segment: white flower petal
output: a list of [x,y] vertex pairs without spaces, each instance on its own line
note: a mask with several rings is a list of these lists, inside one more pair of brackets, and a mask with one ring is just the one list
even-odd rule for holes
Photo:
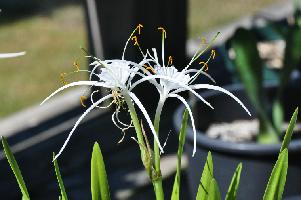
[[77,128],[79,124],[88,113],[92,110],[98,105],[107,99],[111,98],[112,97],[114,96],[111,94],[108,95],[100,99],[89,107],[80,117],[76,122],[74,126],[70,132],[67,138],[64,143],[59,152],[55,157],[54,160],[56,160],[61,154],[65,148],[69,141],[76,128]]
[[9,58],[21,56],[26,54],[26,52],[19,52],[17,53],[0,53],[0,58]]
[[197,84],[189,86],[193,89],[209,89],[219,91],[224,93],[231,97],[238,103],[239,103],[242,108],[247,112],[250,117],[251,115],[251,113],[250,112],[240,100],[233,94],[225,89],[218,86],[216,86],[208,84]]
[[61,87],[47,97],[40,105],[44,104],[47,101],[52,97],[58,93],[70,87],[77,86],[82,86],[86,85],[93,86],[103,86],[102,84],[96,81],[77,81],[79,82],[74,82]]
[[160,142],[158,138],[157,134],[155,130],[151,120],[146,110],[140,101],[136,96],[134,93],[130,92],[129,94],[132,99],[137,105],[139,109],[140,109],[144,116],[154,136],[155,141],[156,141],[161,152],[164,153],[163,149],[160,144]]
[[194,156],[196,152],[196,131],[193,115],[189,105],[184,98],[176,94],[171,94],[168,96],[173,97],[179,99],[185,106],[187,109],[189,113],[191,120],[193,130],[194,138],[194,145],[192,157],[194,157]]
[[[210,103],[205,100],[205,99],[198,94],[192,89],[187,85],[181,83],[181,82],[174,80],[169,77],[160,75],[153,75],[145,77],[134,83],[130,89],[132,90],[133,89],[139,84],[145,81],[154,79],[158,78],[160,79],[164,79],[176,84],[177,84],[181,87],[185,89],[190,91],[191,92],[195,95],[208,106],[213,109],[214,109]],[[160,91],[162,92],[163,95],[164,93],[164,91]]]

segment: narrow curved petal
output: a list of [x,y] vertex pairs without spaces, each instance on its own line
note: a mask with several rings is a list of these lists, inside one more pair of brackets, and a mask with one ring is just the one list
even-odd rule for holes
[[96,81],[80,81],[76,82],[73,82],[64,86],[61,87],[47,97],[40,105],[44,104],[47,101],[52,97],[58,93],[70,87],[78,86],[82,86],[86,85],[91,86],[103,86],[102,84]]
[[189,105],[184,98],[176,94],[171,94],[168,96],[173,97],[179,99],[185,106],[187,109],[189,113],[191,120],[193,130],[194,138],[194,145],[192,157],[194,157],[194,156],[196,152],[196,131],[193,115]]
[[26,54],[26,52],[19,52],[17,53],[0,53],[0,58],[11,58],[21,56]]
[[114,96],[111,94],[108,95],[100,99],[89,107],[80,117],[76,122],[74,126],[70,132],[68,136],[60,150],[58,154],[55,156],[54,160],[56,160],[61,154],[65,148],[69,141],[76,128],[77,128],[80,123],[88,113],[92,110],[98,105],[107,99],[111,98],[112,97]]
[[[186,85],[181,82],[175,80],[167,76],[159,75],[153,75],[145,77],[134,83],[130,89],[130,91],[136,87],[139,84],[145,81],[152,80],[157,78],[160,79],[164,79],[176,84],[181,85],[179,86],[185,89],[188,90],[198,97],[198,98],[208,106],[213,109],[214,109],[210,103],[208,102],[202,97],[193,90],[190,86]],[[155,86],[157,87],[162,87],[157,83],[155,84],[159,86]]]
[[134,93],[130,92],[129,94],[132,99],[137,105],[143,114],[152,132],[154,136],[155,141],[156,141],[161,152],[164,153],[163,149],[160,144],[160,142],[158,138],[157,134],[155,130],[151,120],[146,110],[140,101],[136,96]]
[[207,73],[206,72],[195,69],[189,69],[191,70],[187,70],[184,72],[185,74],[190,73],[196,72],[197,73],[198,72],[202,74],[208,78],[215,84],[216,84],[216,82],[214,78]]
[[216,86],[208,84],[197,84],[189,86],[193,89],[209,89],[219,91],[224,93],[231,97],[247,112],[250,117],[251,115],[251,113],[250,112],[240,100],[233,94],[225,89],[218,86]]

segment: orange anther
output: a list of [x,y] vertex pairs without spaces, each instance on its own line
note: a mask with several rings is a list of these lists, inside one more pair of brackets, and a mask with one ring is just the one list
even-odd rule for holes
[[172,65],[173,64],[173,60],[172,56],[169,56],[168,63],[168,65]]
[[134,41],[134,45],[139,45],[138,41],[137,36],[134,36],[130,39],[133,41]]
[[81,96],[80,97],[80,102],[82,106],[86,108],[86,106],[84,102],[87,98],[87,97],[83,95]]
[[167,38],[166,34],[166,30],[162,27],[157,27],[159,28],[157,29],[162,31],[162,37],[166,39]]
[[73,65],[76,69],[76,71],[79,71],[80,69],[80,65],[76,60],[75,62],[74,60]]
[[66,73],[61,73],[60,75],[60,79],[63,85],[67,85],[68,84],[66,80],[65,81],[65,77]]
[[200,62],[199,63],[199,64],[203,64],[203,67],[205,67],[204,71],[208,71],[209,68],[207,63],[202,61]]
[[137,29],[138,29],[138,33],[140,36],[141,30],[142,27],[143,29],[143,25],[142,24],[138,24]]
[[205,37],[202,37],[201,40],[201,44],[207,44],[207,41]]
[[216,55],[216,52],[213,48],[211,51],[212,59],[214,59]]
[[145,64],[143,65],[145,68],[145,69],[153,73],[154,75],[155,73],[155,71],[152,67]]

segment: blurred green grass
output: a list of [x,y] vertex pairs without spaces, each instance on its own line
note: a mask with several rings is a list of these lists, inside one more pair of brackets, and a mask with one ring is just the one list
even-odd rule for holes
[[195,37],[199,36],[203,32],[209,31],[210,30],[217,26],[229,23],[234,20],[239,18],[239,17],[252,14],[260,10],[265,7],[276,3],[288,1],[286,0],[225,0],[227,1],[221,0],[189,0],[189,4],[188,7],[189,11],[188,18],[188,23],[189,37]]
[[[27,51],[26,56],[12,59],[4,59],[0,60],[0,118],[6,116],[27,106],[40,102],[53,91],[57,88],[62,85],[60,81],[60,73],[73,71],[74,67],[72,65],[73,61],[78,59],[83,69],[87,64],[79,47],[87,45],[83,8],[78,4],[61,6],[46,15],[37,14],[20,20],[16,20],[6,23],[0,22],[0,52],[10,52]],[[225,1],[219,0],[189,0],[189,14],[188,19],[189,37],[195,37],[200,35],[203,31],[207,31],[215,27],[229,22],[240,17],[257,11],[263,7],[282,0],[229,0]],[[87,79],[86,74],[76,74],[71,80]]]
[[[0,52],[10,52],[27,51],[26,55],[18,58],[4,59],[0,59],[0,118],[32,104],[40,102],[58,87],[62,85],[60,81],[60,73],[74,71],[73,62],[78,59],[82,66],[86,69],[86,62],[79,46],[86,46],[86,36],[83,11],[81,7],[77,5],[68,5],[60,8],[46,15],[36,15],[28,17],[23,20],[17,20],[8,23],[0,24]],[[82,78],[86,78],[86,74],[77,74],[71,78],[75,80]]]

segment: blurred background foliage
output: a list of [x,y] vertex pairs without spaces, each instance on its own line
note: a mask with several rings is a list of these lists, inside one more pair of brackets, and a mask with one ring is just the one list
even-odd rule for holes
[[[0,119],[14,112],[33,104],[40,102],[52,91],[62,85],[60,81],[60,74],[64,72],[70,72],[75,70],[73,62],[78,61],[83,69],[87,68],[87,62],[79,47],[81,46],[86,47],[87,43],[87,36],[83,3],[79,0],[65,0],[61,1],[55,0],[2,0],[0,4],[1,11],[0,16],[0,52],[10,52],[27,51],[26,56],[13,59],[0,60]],[[215,27],[226,24],[242,16],[254,13],[264,7],[276,2],[280,2],[285,0],[227,0],[227,2],[220,0],[189,0],[188,22],[189,38],[197,37]],[[67,78],[73,80],[85,79],[87,74],[75,74]]]

